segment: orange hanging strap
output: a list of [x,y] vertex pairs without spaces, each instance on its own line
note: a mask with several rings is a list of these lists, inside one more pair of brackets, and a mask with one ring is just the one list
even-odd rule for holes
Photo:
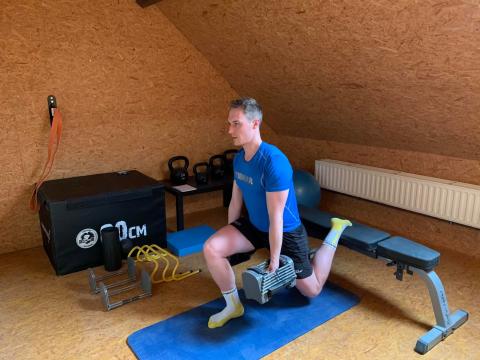
[[39,180],[34,184],[34,188],[30,202],[30,209],[35,212],[39,210],[37,195],[40,187],[47,178],[53,166],[54,159],[57,152],[61,137],[62,129],[62,117],[60,112],[58,109],[54,109],[54,114],[52,124],[50,131],[49,141],[48,148],[48,158],[43,170],[42,174]]

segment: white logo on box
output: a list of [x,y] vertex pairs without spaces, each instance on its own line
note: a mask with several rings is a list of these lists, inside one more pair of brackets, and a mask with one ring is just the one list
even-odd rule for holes
[[92,247],[97,243],[98,239],[98,233],[93,229],[89,228],[81,230],[77,235],[76,238],[76,242],[79,247],[85,249],[91,248]]

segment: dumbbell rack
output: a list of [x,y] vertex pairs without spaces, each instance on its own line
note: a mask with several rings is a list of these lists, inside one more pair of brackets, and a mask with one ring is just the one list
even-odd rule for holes
[[100,292],[99,284],[107,280],[124,274],[128,274],[128,278],[117,282],[105,285],[107,289],[114,287],[131,283],[135,282],[136,278],[136,270],[135,263],[134,259],[129,257],[127,260],[127,268],[123,268],[119,271],[107,273],[103,275],[99,276],[95,274],[94,270],[91,268],[88,269],[88,279],[91,293],[96,294]]
[[107,312],[118,307],[143,298],[148,297],[152,295],[152,285],[150,277],[148,273],[142,268],[141,275],[140,287],[142,290],[142,292],[131,297],[126,298],[115,302],[111,302],[111,297],[113,296],[139,288],[139,284],[135,283],[124,287],[118,288],[116,287],[110,290],[102,283],[99,285],[102,302]]
[[[152,284],[150,276],[143,268],[141,271],[141,275],[140,282],[136,282],[136,267],[134,258],[128,256],[127,261],[127,267],[115,272],[105,274],[100,276],[96,275],[93,269],[88,269],[88,280],[91,293],[95,294],[99,293],[106,312],[123,305],[152,295]],[[140,288],[141,292],[130,297],[125,298],[115,302],[111,302],[111,297]],[[124,279],[106,284],[105,281],[126,274],[129,276]]]

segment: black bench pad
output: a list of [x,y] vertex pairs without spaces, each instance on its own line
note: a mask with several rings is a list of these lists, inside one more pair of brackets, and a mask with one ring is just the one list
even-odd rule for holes
[[377,255],[389,259],[394,260],[413,267],[421,269],[427,272],[432,271],[439,262],[440,253],[425,246],[399,236],[395,236],[383,241],[379,242],[377,246]]
[[[391,237],[388,233],[356,222],[352,222],[353,226],[346,229],[342,235],[339,243],[351,249],[373,257],[379,256],[414,267],[421,269],[427,272],[433,270],[439,262],[440,253],[425,246],[399,236]],[[343,217],[328,212],[299,205],[300,216],[307,230],[308,234],[315,237],[324,238],[328,232],[331,226],[330,218],[335,217]]]
[[[379,242],[390,237],[390,234],[380,230],[361,224],[352,221],[352,227],[348,227],[344,232],[340,240],[340,244],[352,249],[366,254],[371,256],[375,256],[375,251]],[[318,236],[319,230],[323,231],[321,234],[323,238],[329,230],[331,226],[330,218],[335,217],[343,218],[342,217],[331,213],[312,208],[299,205],[300,216],[309,234],[313,236]]]

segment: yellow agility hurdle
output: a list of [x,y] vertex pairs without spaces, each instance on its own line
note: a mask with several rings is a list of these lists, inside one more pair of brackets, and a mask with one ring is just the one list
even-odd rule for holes
[[[158,283],[182,280],[200,272],[200,269],[187,271],[179,274],[175,274],[179,265],[179,259],[168,251],[155,244],[150,245],[136,246],[130,250],[128,257],[132,257],[136,253],[134,258],[135,262],[150,262],[154,264],[154,268],[150,275],[152,283]],[[159,270],[159,263],[160,261],[166,265],[162,273],[160,279],[156,279],[156,275]],[[176,264],[170,274],[168,274],[170,266],[170,259]]]

